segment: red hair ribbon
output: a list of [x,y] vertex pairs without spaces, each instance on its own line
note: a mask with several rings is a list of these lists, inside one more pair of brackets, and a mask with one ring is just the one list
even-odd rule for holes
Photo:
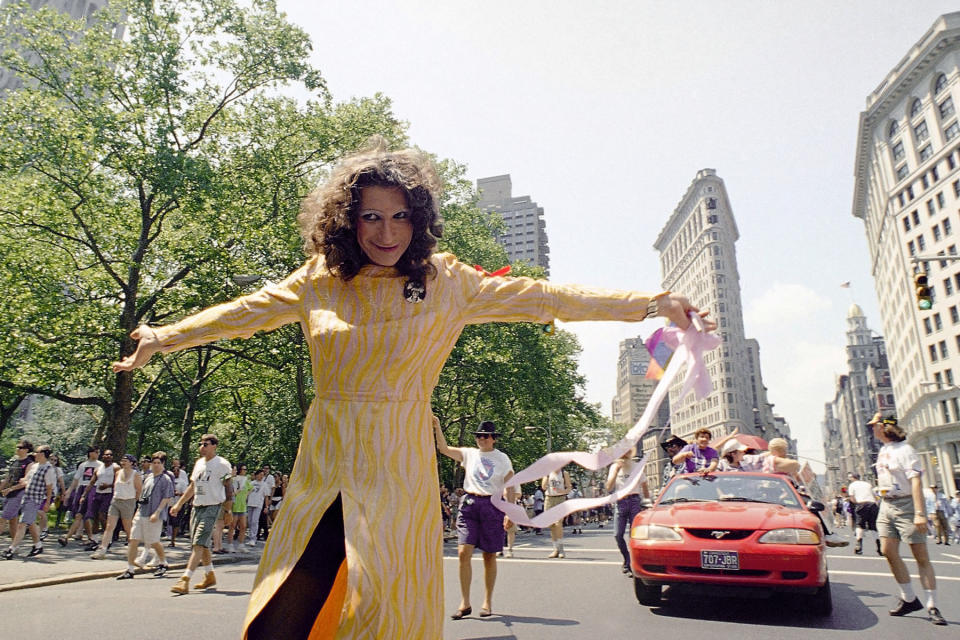
[[474,268],[479,272],[485,276],[502,276],[508,274],[511,270],[511,266],[509,265],[503,267],[491,273],[482,268],[482,266],[478,265],[474,265]]

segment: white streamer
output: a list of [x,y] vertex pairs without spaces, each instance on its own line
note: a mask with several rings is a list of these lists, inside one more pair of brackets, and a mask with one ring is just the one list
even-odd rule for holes
[[557,471],[572,462],[588,470],[595,471],[608,466],[639,442],[648,429],[672,382],[682,367],[687,364],[687,374],[679,398],[683,399],[692,389],[699,400],[711,391],[710,379],[703,361],[703,353],[718,346],[721,341],[717,336],[703,331],[699,316],[691,313],[691,325],[685,330],[667,326],[663,331],[663,340],[675,350],[672,358],[639,420],[620,441],[595,453],[579,452],[556,452],[547,454],[514,476],[502,486],[495,487],[490,502],[517,524],[530,527],[543,528],[561,520],[571,513],[612,504],[635,491],[647,459],[645,455],[636,466],[621,489],[607,496],[567,500],[530,519],[521,506],[503,500],[503,489],[509,487],[518,488],[524,483],[539,480],[553,471]]

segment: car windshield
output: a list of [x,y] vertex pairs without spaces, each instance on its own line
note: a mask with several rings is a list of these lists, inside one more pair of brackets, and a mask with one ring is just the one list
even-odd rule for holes
[[731,475],[685,476],[676,478],[667,486],[657,505],[665,505],[688,502],[719,501],[766,503],[780,505],[788,507],[799,508],[800,504],[795,493],[784,479],[768,476],[758,476],[743,474],[729,474]]

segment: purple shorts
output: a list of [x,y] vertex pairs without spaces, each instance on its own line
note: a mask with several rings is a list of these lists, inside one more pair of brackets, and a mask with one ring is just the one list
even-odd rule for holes
[[96,493],[94,489],[88,496],[87,500],[86,519],[93,519],[100,514],[107,515],[109,506],[113,496],[113,492],[103,493]]
[[67,508],[74,516],[74,518],[83,516],[80,507],[80,501],[81,501],[84,489],[83,487],[77,487],[69,497],[69,501]]
[[39,502],[29,499],[24,499],[23,502],[21,512],[21,523],[28,525],[36,524],[37,516],[46,505],[46,500]]
[[457,518],[458,545],[466,544],[474,546],[482,551],[490,553],[496,553],[502,551],[504,538],[504,513],[493,506],[490,500],[490,496],[482,496],[470,494],[465,494],[461,500]]
[[22,501],[25,491],[21,490],[15,495],[8,495],[1,514],[3,519],[11,520],[18,517]]

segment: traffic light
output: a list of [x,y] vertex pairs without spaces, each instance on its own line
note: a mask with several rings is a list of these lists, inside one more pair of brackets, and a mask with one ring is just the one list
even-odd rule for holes
[[917,305],[920,310],[927,310],[931,309],[932,305],[931,289],[928,285],[928,278],[926,273],[916,273],[914,277]]

